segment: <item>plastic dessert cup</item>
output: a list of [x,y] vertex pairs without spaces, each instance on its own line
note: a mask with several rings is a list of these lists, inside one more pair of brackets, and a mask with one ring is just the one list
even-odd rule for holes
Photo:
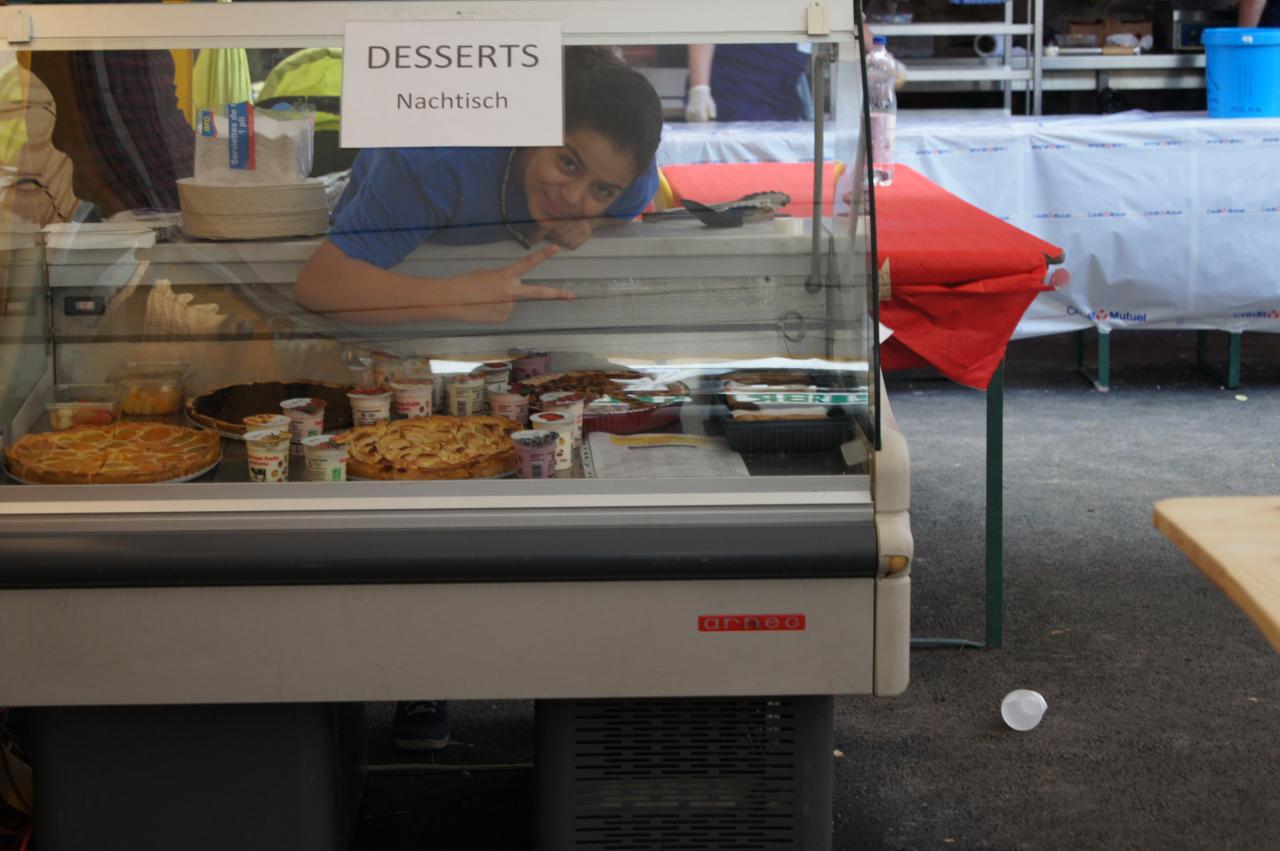
[[349,455],[346,445],[334,444],[330,435],[313,435],[302,440],[305,455],[307,482],[344,482],[347,478],[347,466]]
[[547,352],[524,350],[516,350],[511,353],[517,357],[511,364],[512,374],[515,380],[520,381],[539,375],[545,374],[548,368],[549,356]]
[[120,407],[119,396],[120,388],[112,384],[64,384],[55,386],[49,395],[45,407],[52,430],[59,431],[81,425],[108,425],[119,419]]
[[559,433],[551,430],[526,430],[513,433],[511,437],[516,449],[518,477],[524,479],[534,479],[553,478],[557,469],[556,454]]
[[302,397],[285,400],[280,403],[283,414],[290,418],[289,429],[293,445],[291,451],[298,456],[302,454],[301,441],[306,437],[321,434],[324,430],[324,413],[326,405],[325,400],[317,398]]
[[482,376],[462,375],[454,378],[447,386],[447,403],[448,413],[454,416],[470,416],[479,414],[483,412],[484,395],[485,388]]
[[489,410],[492,415],[507,418],[522,426],[528,425],[529,407],[529,397],[513,390],[511,385],[504,383],[490,384],[487,388],[487,394]]
[[556,471],[572,469],[573,460],[573,426],[572,419],[561,412],[543,412],[530,416],[532,430],[554,432],[557,436],[555,451],[555,467]]
[[390,420],[392,394],[390,390],[379,388],[373,389],[357,389],[348,392],[354,422],[356,426],[373,424]]
[[248,463],[249,481],[267,483],[288,482],[290,447],[290,432],[278,429],[247,432],[245,436]]
[[398,419],[431,416],[432,406],[434,390],[434,382],[430,379],[411,379],[403,378],[392,382],[391,387],[393,395],[392,410],[394,418]]

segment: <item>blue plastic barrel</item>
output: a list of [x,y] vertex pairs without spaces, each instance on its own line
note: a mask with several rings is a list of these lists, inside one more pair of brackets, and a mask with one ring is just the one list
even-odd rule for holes
[[1203,31],[1202,40],[1206,53],[1206,85],[1209,117],[1221,118],[1244,117],[1280,117],[1280,28],[1210,28]]

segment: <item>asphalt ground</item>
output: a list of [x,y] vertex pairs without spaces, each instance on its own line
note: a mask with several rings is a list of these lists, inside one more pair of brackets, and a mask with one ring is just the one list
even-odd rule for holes
[[[1165,496],[1280,494],[1280,334],[1245,334],[1241,388],[1229,391],[1196,368],[1194,332],[1116,332],[1112,345],[1112,391],[1101,394],[1071,370],[1072,338],[1061,336],[1014,342],[1009,350],[1005,400],[1005,606],[1000,649],[913,649],[911,686],[900,698],[837,697],[834,849],[1266,849],[1280,846],[1280,659],[1249,620],[1152,526],[1152,504]],[[369,775],[356,844],[357,849],[531,849],[533,704],[526,701],[453,703],[453,743],[421,769],[389,745],[390,704],[370,706],[370,763],[386,766]],[[921,638],[983,638],[985,396],[923,371],[889,376],[889,397],[912,452],[913,634]],[[1027,734],[1010,731],[1000,722],[999,700],[1013,688],[1036,688],[1050,704],[1042,725]],[[1225,334],[1214,334],[1214,355],[1225,365]]]

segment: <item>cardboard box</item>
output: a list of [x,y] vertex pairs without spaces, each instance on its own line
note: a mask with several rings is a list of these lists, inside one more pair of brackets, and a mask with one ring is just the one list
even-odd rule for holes
[[1120,33],[1131,33],[1139,39],[1152,34],[1152,21],[1122,21],[1109,17],[1103,20],[1088,22],[1068,22],[1067,35],[1073,37],[1071,41],[1075,41],[1077,36],[1085,38],[1093,36],[1094,46],[1103,47],[1107,36]]

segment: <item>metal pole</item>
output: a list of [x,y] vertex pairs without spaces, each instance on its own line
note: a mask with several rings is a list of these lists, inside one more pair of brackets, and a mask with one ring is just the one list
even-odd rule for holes
[[1044,27],[1043,23],[1044,7],[1044,0],[1034,0],[1033,38],[1031,47],[1032,87],[1032,110],[1034,115],[1042,115],[1042,62]]
[[992,376],[986,392],[987,409],[986,416],[987,433],[986,440],[986,622],[985,647],[998,648],[1002,643],[1003,613],[1003,410],[1004,364],[1003,359]]
[[822,285],[822,226],[824,155],[824,114],[826,95],[824,67],[829,61],[828,46],[815,44],[812,62],[812,92],[814,104],[814,178],[812,218],[811,269],[807,289],[812,292]]

